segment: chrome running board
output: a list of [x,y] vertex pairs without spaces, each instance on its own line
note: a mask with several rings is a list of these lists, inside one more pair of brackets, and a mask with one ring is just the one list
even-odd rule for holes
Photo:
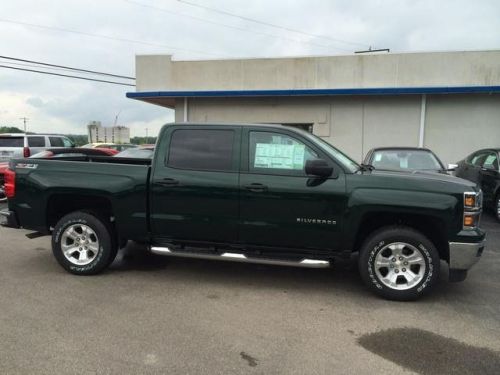
[[243,254],[226,252],[219,255],[213,254],[205,254],[181,252],[172,251],[166,247],[162,247],[152,246],[150,249],[152,253],[159,255],[200,259],[217,260],[231,261],[236,262],[249,263],[273,265],[288,266],[314,268],[325,268],[330,267],[330,262],[325,260],[305,259],[298,261],[279,260],[258,258],[249,258]]

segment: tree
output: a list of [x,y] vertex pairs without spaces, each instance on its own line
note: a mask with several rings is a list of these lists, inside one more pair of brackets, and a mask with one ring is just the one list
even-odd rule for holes
[[0,133],[24,133],[23,130],[20,129],[16,127],[1,126],[0,129]]

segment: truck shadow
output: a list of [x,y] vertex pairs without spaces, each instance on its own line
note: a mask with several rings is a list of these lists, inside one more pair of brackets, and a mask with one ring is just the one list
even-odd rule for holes
[[[197,283],[202,282],[206,284],[239,286],[243,288],[256,288],[293,290],[307,292],[335,294],[353,294],[368,300],[381,300],[366,288],[359,274],[357,266],[357,254],[353,254],[350,259],[342,260],[336,260],[331,268],[321,269],[266,265],[220,261],[165,257],[148,252],[145,247],[137,244],[129,243],[127,247],[121,250],[110,268],[109,273],[141,272],[150,273],[155,279],[175,282],[180,280],[184,283]],[[446,282],[448,275],[446,264],[443,263],[441,271],[441,282],[436,287],[435,292],[424,299],[428,301],[442,298],[443,293],[453,300],[454,296],[462,294],[459,285]]]

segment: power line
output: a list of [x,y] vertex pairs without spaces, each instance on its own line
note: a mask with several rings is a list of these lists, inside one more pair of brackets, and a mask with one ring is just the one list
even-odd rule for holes
[[310,33],[300,30],[259,20],[244,16],[243,16],[219,9],[210,7],[185,0],[176,0],[179,2],[190,6],[197,7],[202,9],[211,11],[217,13],[241,19],[247,21],[255,23],[296,33],[316,38],[328,39],[334,42],[360,46],[367,47],[369,46],[366,44],[333,38],[328,36]]
[[126,79],[135,80],[135,77],[124,76],[120,75],[113,74],[84,69],[78,68],[74,68],[66,66],[47,63],[36,61],[30,60],[11,57],[5,56],[0,55],[0,59],[4,59],[16,61],[24,62],[50,67],[61,68],[66,70],[77,71],[86,73],[90,73],[100,75]]
[[146,45],[165,48],[173,50],[179,50],[187,52],[195,53],[214,56],[220,57],[220,54],[215,54],[203,51],[178,47],[171,46],[157,43],[141,41],[131,39],[115,37],[99,34],[95,34],[87,32],[56,27],[49,26],[18,21],[0,18],[0,22],[8,23],[32,27],[70,33],[92,37],[123,42],[130,43]]
[[135,87],[135,85],[113,81],[104,80],[96,79],[85,77],[69,75],[51,72],[22,68],[4,65],[0,65],[0,68],[12,69],[14,70],[31,72],[43,74],[50,75],[65,77],[77,79],[97,82],[113,84],[127,86]]
[[141,7],[155,10],[170,14],[187,18],[219,26],[233,29],[253,34],[261,35],[274,38],[280,39],[287,40],[297,43],[308,44],[324,48],[333,49],[344,51],[351,52],[350,50],[335,47],[310,41],[307,41],[289,37],[280,35],[276,35],[254,30],[218,22],[195,16],[185,14],[173,11],[163,8],[147,4],[145,4],[132,0],[122,0],[125,2],[136,5]]

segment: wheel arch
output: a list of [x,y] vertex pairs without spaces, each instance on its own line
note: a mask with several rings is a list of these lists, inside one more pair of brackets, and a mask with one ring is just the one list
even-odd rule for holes
[[439,253],[440,258],[449,262],[449,246],[447,238],[447,228],[444,220],[438,217],[431,215],[400,212],[372,211],[362,216],[356,229],[351,248],[353,252],[358,251],[369,236],[376,231],[384,227],[395,226],[405,226],[417,230],[429,239],[435,246]]

